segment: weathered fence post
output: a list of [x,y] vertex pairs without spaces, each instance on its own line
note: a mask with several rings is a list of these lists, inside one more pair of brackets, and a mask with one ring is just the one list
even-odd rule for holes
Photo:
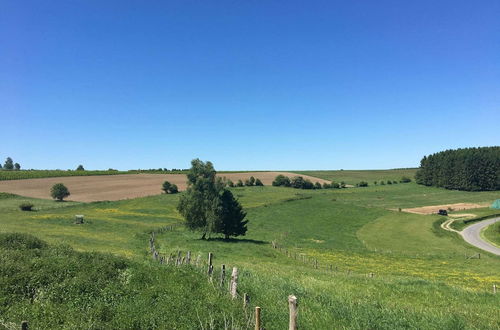
[[244,293],[243,298],[243,307],[245,308],[249,305],[250,301],[250,298],[248,294],[246,293]]
[[221,288],[222,287],[224,286],[225,278],[225,266],[223,263],[221,266],[220,284]]
[[191,253],[192,252],[188,251],[186,257],[186,264],[188,264],[189,266],[191,259]]
[[21,329],[24,330],[28,330],[29,328],[28,321],[22,321],[21,324]]
[[176,263],[176,265],[180,265],[181,263],[181,257],[182,253],[179,249],[177,256]]
[[255,330],[260,330],[261,328],[261,308],[257,306],[255,308]]
[[297,300],[296,296],[292,295],[291,294],[288,298],[289,308],[290,312],[289,325],[289,330],[296,330],[297,328],[297,304]]
[[208,272],[207,270],[209,277],[212,277],[213,267],[212,263],[213,255],[210,251],[208,255]]
[[235,299],[237,295],[237,289],[238,273],[238,269],[235,267],[233,267],[231,278],[230,288],[230,292],[233,300],[234,299]]

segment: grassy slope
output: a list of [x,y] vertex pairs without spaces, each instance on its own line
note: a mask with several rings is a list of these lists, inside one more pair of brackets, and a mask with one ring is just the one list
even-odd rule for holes
[[375,181],[385,181],[389,180],[394,181],[399,181],[403,176],[407,176],[413,180],[417,169],[402,169],[380,170],[329,170],[307,171],[292,171],[296,173],[313,176],[324,179],[336,182],[341,182],[343,181],[348,184],[355,184],[361,181],[367,181],[370,185]]
[[[244,239],[228,242],[218,240],[200,241],[197,234],[180,229],[159,235],[160,251],[166,254],[190,250],[195,255],[214,251],[216,270],[223,263],[229,266],[239,266],[242,272],[240,290],[251,295],[252,303],[263,307],[264,322],[268,328],[284,328],[287,321],[286,296],[294,292],[300,299],[300,325],[304,328],[350,327],[355,328],[387,328],[418,327],[422,328],[499,327],[498,309],[499,297],[487,293],[493,284],[500,282],[500,258],[485,254],[481,259],[464,259],[463,255],[478,252],[450,233],[442,233],[435,225],[440,217],[415,215],[389,211],[385,208],[406,207],[466,201],[487,202],[496,198],[495,193],[465,193],[418,186],[414,184],[401,184],[392,186],[334,190],[307,191],[270,187],[237,188],[233,190],[247,210],[250,222],[248,235]],[[180,221],[175,209],[178,196],[164,195],[118,202],[94,203],[29,213],[11,209],[2,214],[0,231],[28,231],[53,242],[64,242],[84,251],[106,251],[144,261],[147,245],[147,231],[152,228]],[[275,240],[293,254],[318,259],[321,269],[315,269],[270,247],[270,240]],[[89,222],[82,226],[72,225],[73,215],[82,213]],[[365,276],[372,271],[377,275],[371,280]],[[335,271],[327,270],[331,264]]]
[[500,247],[500,222],[497,222],[487,227],[482,233],[482,234],[486,240],[499,247]]

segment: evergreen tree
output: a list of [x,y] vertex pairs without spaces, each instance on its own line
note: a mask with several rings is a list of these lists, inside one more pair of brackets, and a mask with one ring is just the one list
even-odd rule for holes
[[264,186],[264,185],[261,180],[257,178],[255,181],[255,185],[258,186]]
[[214,227],[213,231],[224,235],[225,239],[229,239],[230,236],[236,236],[245,235],[247,231],[247,226],[248,221],[243,219],[247,216],[240,204],[234,197],[231,191],[224,189],[214,201],[213,214],[212,213]]

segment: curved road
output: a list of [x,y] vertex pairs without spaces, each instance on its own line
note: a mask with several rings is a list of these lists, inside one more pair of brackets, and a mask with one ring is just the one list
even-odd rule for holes
[[467,227],[460,233],[464,239],[466,241],[470,244],[474,246],[494,254],[500,255],[500,248],[497,247],[483,240],[480,236],[481,230],[489,225],[494,223],[500,220],[500,218],[492,218],[494,219],[485,220]]

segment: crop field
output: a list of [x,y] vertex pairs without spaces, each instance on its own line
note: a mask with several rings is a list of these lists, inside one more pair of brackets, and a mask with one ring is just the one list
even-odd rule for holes
[[[62,183],[67,186],[72,195],[68,199],[74,201],[87,202],[109,200],[118,200],[155,195],[161,192],[162,182],[167,181],[176,184],[181,191],[186,188],[186,174],[124,174],[122,175],[80,176],[68,177],[57,177],[34,179],[0,181],[0,192],[4,192],[36,198],[50,198],[50,190],[53,185],[57,183]],[[243,182],[251,176],[258,178],[266,185],[270,185],[274,179],[278,174],[282,174],[292,176],[296,174],[284,172],[230,172],[218,174],[220,176],[232,180],[235,184],[240,178]],[[314,182],[324,183],[326,180],[321,179],[308,176],[303,176]]]
[[[157,239],[159,251],[165,255],[188,251],[205,259],[208,252],[214,252],[215,278],[222,263],[228,268],[236,266],[240,269],[238,292],[250,294],[252,306],[261,306],[263,325],[268,329],[285,329],[288,321],[287,295],[294,294],[299,298],[299,326],[304,329],[354,328],[392,329],[400,328],[451,329],[492,329],[500,327],[500,295],[492,294],[492,284],[500,285],[500,257],[488,254],[467,244],[456,234],[442,230],[439,226],[446,217],[399,212],[397,208],[407,208],[456,203],[490,203],[499,197],[500,191],[474,193],[444,190],[410,183],[360,188],[324,190],[302,190],[269,186],[230,188],[248,213],[248,232],[246,236],[226,241],[216,237],[201,241],[201,235],[177,226],[173,230],[159,233]],[[130,266],[137,272],[147,265],[149,273],[156,274],[168,265],[150,264],[147,243],[150,231],[165,226],[181,223],[182,219],[176,210],[179,195],[157,195],[126,200],[88,203],[58,202],[0,194],[0,233],[18,232],[32,234],[50,244],[67,244],[80,253],[99,252],[109,253],[137,266]],[[200,314],[200,318],[210,317],[219,327],[229,315],[235,328],[251,327],[246,321],[247,315],[238,311],[227,296],[215,296],[205,289],[211,286],[194,274],[192,280],[196,289],[175,284],[187,276],[181,268],[172,272],[168,284],[178,289],[171,297],[186,309],[186,314],[193,315],[198,307],[189,305],[181,298],[202,290],[201,294],[211,301],[213,315]],[[32,201],[38,211],[24,213],[16,208],[24,200]],[[3,311],[10,321],[20,321],[23,315],[0,306],[0,316]],[[193,317],[177,323],[178,328],[192,328]],[[143,325],[151,325],[154,313],[145,310]],[[84,214],[85,225],[74,225],[74,214]],[[107,321],[93,315],[102,325],[116,324],[114,319]],[[484,208],[464,211],[486,214],[491,210]],[[28,303],[18,307],[32,310],[38,303]],[[103,306],[114,310],[117,303],[102,302]],[[45,322],[41,316],[37,320],[43,329]],[[161,279],[156,282],[150,286],[160,287]],[[272,249],[273,240],[280,249]],[[481,258],[469,258],[480,252]],[[165,295],[158,300],[164,304]],[[145,294],[141,299],[152,299]],[[128,291],[122,294],[129,297]]]

